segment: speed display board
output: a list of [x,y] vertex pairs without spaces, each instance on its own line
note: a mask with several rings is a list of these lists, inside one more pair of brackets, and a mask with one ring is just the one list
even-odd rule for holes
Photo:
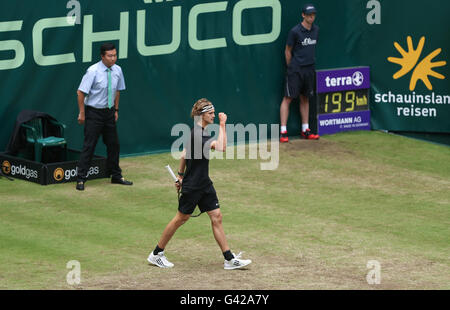
[[317,101],[318,135],[338,133],[337,132],[357,130],[370,130],[369,90],[370,86],[370,67],[354,67],[349,68],[322,70],[316,71]]

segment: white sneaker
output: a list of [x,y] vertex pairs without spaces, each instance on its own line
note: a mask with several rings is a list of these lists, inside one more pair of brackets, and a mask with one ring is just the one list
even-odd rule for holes
[[161,268],[171,268],[175,265],[174,264],[168,261],[164,254],[164,251],[162,251],[155,255],[154,256],[153,252],[151,252],[147,259],[148,262],[157,266]]
[[224,269],[229,270],[241,268],[246,266],[250,264],[252,261],[248,259],[249,260],[240,259],[242,252],[241,252],[237,255],[236,256],[233,252],[234,258],[230,260],[224,260]]

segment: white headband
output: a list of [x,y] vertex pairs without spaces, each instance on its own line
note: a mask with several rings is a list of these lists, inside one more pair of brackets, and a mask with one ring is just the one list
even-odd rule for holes
[[214,110],[214,106],[212,104],[207,106],[206,106],[201,110],[201,114],[205,113],[206,112],[210,112],[208,111]]

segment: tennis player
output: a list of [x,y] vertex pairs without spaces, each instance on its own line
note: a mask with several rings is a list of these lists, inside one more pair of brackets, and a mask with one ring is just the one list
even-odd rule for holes
[[233,269],[241,268],[251,263],[251,260],[245,260],[240,258],[242,253],[235,255],[231,251],[225,235],[222,223],[222,215],[220,209],[219,202],[212,182],[209,176],[209,150],[213,149],[217,151],[224,152],[227,144],[226,127],[227,114],[223,113],[219,113],[220,126],[218,139],[213,141],[205,129],[209,124],[213,124],[215,117],[215,108],[209,100],[202,98],[197,101],[192,108],[191,117],[194,118],[194,126],[191,131],[190,139],[187,143],[180,160],[180,164],[178,172],[178,183],[176,183],[177,189],[182,191],[179,201],[178,211],[175,216],[167,225],[155,249],[148,256],[148,262],[162,268],[170,268],[175,265],[168,261],[164,253],[164,249],[179,227],[188,221],[197,205],[202,213],[206,212],[210,218],[214,237],[220,248],[224,257],[224,269],[228,270]]

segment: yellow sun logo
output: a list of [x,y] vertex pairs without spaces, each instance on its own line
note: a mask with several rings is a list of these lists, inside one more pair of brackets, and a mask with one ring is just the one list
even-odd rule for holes
[[415,68],[412,74],[409,86],[410,91],[414,91],[418,80],[421,80],[429,90],[432,90],[432,85],[428,77],[431,76],[440,79],[445,79],[445,76],[432,70],[434,67],[441,67],[446,65],[446,61],[431,62],[442,51],[441,47],[435,50],[419,62],[417,66],[416,65],[421,55],[425,42],[425,37],[421,37],[416,49],[414,48],[411,36],[407,36],[407,43],[408,51],[406,51],[396,42],[394,42],[394,46],[403,58],[389,57],[388,56],[387,61],[397,64],[402,68],[393,75],[393,79],[398,79],[411,71],[415,66]]

